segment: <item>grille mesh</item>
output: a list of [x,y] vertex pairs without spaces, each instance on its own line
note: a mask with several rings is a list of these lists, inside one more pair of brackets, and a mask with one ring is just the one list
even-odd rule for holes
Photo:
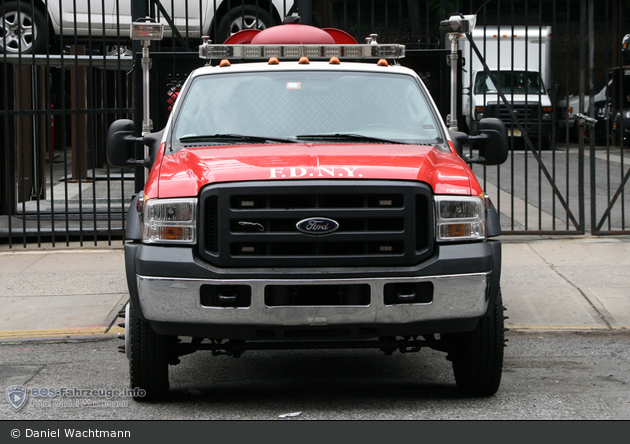
[[218,200],[217,196],[209,196],[205,201],[205,205],[203,215],[204,219],[203,224],[205,236],[205,250],[214,255],[218,254],[218,241],[219,237],[218,226],[218,208],[217,206]]
[[[290,182],[259,182],[208,186],[201,193],[202,214],[204,218],[202,225],[200,257],[219,267],[334,267],[414,265],[432,254],[433,225],[431,208],[432,196],[428,186],[416,183],[367,181],[356,182],[352,181],[294,181]],[[338,223],[339,227],[335,232],[317,235],[300,232],[297,227],[298,222],[312,218],[328,218]]]

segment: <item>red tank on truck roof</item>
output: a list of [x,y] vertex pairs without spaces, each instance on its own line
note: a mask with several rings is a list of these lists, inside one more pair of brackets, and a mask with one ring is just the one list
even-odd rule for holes
[[321,29],[308,25],[303,25],[298,22],[292,22],[288,21],[284,26],[276,26],[268,28],[264,30],[252,29],[243,30],[233,34],[225,40],[224,44],[298,44],[357,44],[356,39],[346,32],[335,28],[325,28]]

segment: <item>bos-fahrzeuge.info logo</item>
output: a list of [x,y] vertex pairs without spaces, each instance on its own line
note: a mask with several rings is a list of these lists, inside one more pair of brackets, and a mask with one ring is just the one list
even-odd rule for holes
[[13,386],[7,387],[6,392],[6,396],[7,400],[13,409],[20,410],[25,404],[27,400],[28,396],[28,391],[24,386]]
[[[9,404],[14,410],[19,411],[26,403],[30,393],[31,398],[39,398],[32,401],[34,405],[40,407],[85,407],[92,406],[109,407],[126,406],[126,400],[120,398],[127,398],[132,397],[136,398],[145,396],[146,392],[140,388],[130,389],[126,388],[122,390],[112,389],[90,389],[68,388],[49,388],[35,387],[28,389],[25,386],[15,385],[6,388],[6,398]],[[80,398],[102,398],[99,400],[82,399]],[[105,397],[105,401],[101,400]]]

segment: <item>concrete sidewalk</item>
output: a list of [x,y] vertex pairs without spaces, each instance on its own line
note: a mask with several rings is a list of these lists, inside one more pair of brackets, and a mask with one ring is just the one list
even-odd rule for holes
[[47,339],[71,337],[101,337],[105,335],[116,335],[125,331],[116,325],[123,320],[116,316],[129,299],[124,269],[122,242],[117,248],[54,248],[46,249],[24,248],[20,245],[0,251],[0,303],[2,307],[0,318],[0,341],[4,342],[25,339]]
[[591,237],[542,239],[538,238],[525,241],[520,237],[503,237],[503,255],[502,292],[509,319],[505,322],[509,328],[517,330],[617,330],[630,329],[630,237]]
[[[503,236],[503,253],[502,293],[507,312],[507,327],[514,330],[617,330],[630,329],[630,237],[589,237],[555,238]],[[72,338],[92,338],[114,336],[125,331],[116,325],[123,320],[117,317],[128,298],[124,269],[122,243],[111,247],[24,248],[20,245],[9,250],[5,245],[0,250],[0,301],[2,308],[0,319],[0,342]]]

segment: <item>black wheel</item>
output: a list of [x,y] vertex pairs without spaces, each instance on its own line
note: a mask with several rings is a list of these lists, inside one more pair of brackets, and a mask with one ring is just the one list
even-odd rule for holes
[[168,368],[168,352],[172,337],[160,335],[155,333],[148,322],[141,319],[136,315],[133,305],[130,304],[126,321],[127,356],[129,360],[130,378],[130,386],[132,390],[137,389],[138,395],[133,397],[137,401],[149,401],[158,399],[166,395],[169,389]]
[[222,43],[231,35],[239,31],[247,29],[258,29],[263,30],[276,24],[269,12],[262,8],[251,5],[233,7],[219,22],[217,30],[217,35],[215,41],[218,43]]
[[475,330],[465,333],[450,335],[449,339],[451,343],[449,357],[452,361],[457,388],[462,394],[474,396],[489,396],[495,394],[499,387],[502,375],[504,351],[504,317],[501,293],[499,289],[495,304],[490,313],[480,320]]
[[32,3],[28,1],[23,1],[19,2],[11,1],[0,5],[0,53],[15,54],[44,53],[47,45],[46,24],[46,19],[43,13],[39,9],[31,7]]

